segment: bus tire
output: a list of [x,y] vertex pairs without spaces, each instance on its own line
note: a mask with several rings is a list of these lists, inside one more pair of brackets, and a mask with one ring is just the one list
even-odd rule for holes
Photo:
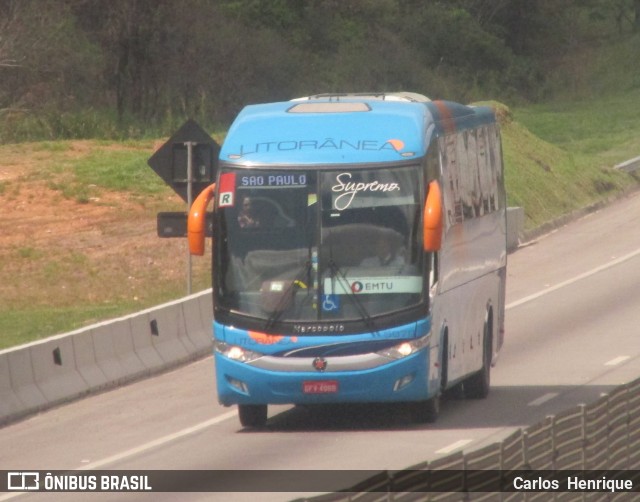
[[435,423],[440,413],[441,396],[444,392],[448,383],[448,331],[445,327],[442,345],[442,350],[440,354],[440,365],[441,370],[440,379],[440,386],[435,396],[427,400],[412,403],[412,408],[414,420],[419,423]]
[[242,426],[254,428],[261,428],[266,424],[267,418],[267,405],[238,405],[239,418]]
[[440,412],[440,393],[430,399],[413,403],[413,416],[415,421],[419,423],[432,423],[436,422]]
[[487,397],[489,393],[490,387],[491,357],[492,358],[491,336],[492,332],[491,325],[491,318],[490,316],[484,327],[483,344],[483,364],[481,370],[474,374],[464,381],[464,389],[465,397],[472,399],[483,399]]

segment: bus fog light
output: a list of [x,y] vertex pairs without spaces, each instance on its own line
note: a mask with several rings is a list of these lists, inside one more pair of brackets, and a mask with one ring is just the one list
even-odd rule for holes
[[410,374],[403,377],[397,380],[394,385],[394,391],[398,391],[402,389],[411,383],[414,379],[414,375]]
[[245,349],[241,347],[229,344],[219,341],[214,341],[214,347],[215,351],[228,358],[240,362],[251,362],[263,356],[263,354],[253,351]]
[[227,377],[227,380],[231,386],[243,393],[245,394],[249,394],[248,387],[245,382],[242,381],[231,377]]

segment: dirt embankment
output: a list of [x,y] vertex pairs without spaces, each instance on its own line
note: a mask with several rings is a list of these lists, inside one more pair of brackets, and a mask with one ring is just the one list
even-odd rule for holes
[[[118,304],[143,307],[186,292],[186,242],[182,239],[159,239],[156,234],[156,212],[163,210],[182,210],[183,204],[168,187],[164,193],[146,196],[109,190],[96,186],[83,187],[82,197],[67,192],[74,183],[72,166],[74,161],[101,148],[119,148],[115,145],[100,145],[93,142],[76,141],[67,144],[61,151],[36,145],[7,145],[0,148],[0,317],[21,310],[36,312],[40,309],[50,309],[86,306],[89,311],[95,305]],[[209,259],[194,260],[195,286],[207,286]]]

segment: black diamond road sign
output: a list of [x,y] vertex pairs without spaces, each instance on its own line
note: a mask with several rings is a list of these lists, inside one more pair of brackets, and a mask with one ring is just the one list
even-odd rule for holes
[[149,158],[148,164],[186,203],[187,199],[188,184],[187,173],[188,149],[187,143],[192,142],[192,168],[193,172],[192,193],[194,199],[202,190],[215,181],[217,167],[217,163],[220,147],[202,127],[194,121],[190,119],[161,147]]

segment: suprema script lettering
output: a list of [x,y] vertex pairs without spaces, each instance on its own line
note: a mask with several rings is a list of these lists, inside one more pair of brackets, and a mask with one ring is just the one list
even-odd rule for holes
[[383,192],[396,191],[400,190],[399,184],[394,182],[384,183],[374,181],[366,183],[349,181],[352,177],[352,173],[342,173],[336,176],[337,184],[332,187],[332,192],[342,192],[334,200],[334,208],[340,211],[348,208],[353,201],[356,194],[362,192]]

